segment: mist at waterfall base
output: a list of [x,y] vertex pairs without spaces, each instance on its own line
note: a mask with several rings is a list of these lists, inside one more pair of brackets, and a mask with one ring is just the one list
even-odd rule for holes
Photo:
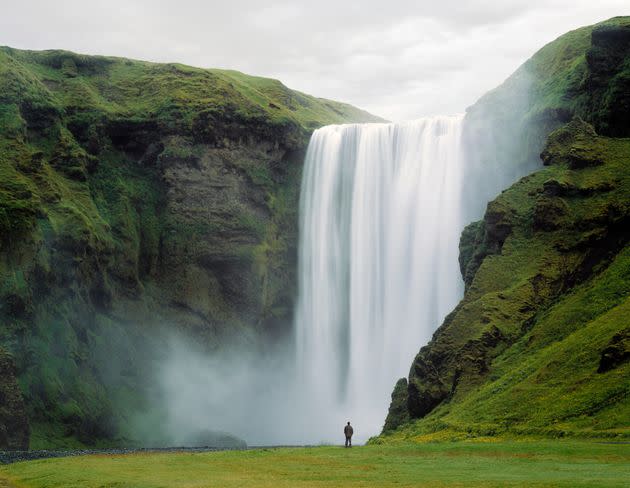
[[174,439],[183,438],[196,429],[229,432],[254,445],[294,445],[342,442],[343,427],[348,420],[354,424],[356,444],[380,432],[387,412],[391,391],[397,379],[406,376],[413,357],[463,296],[463,286],[458,263],[459,235],[466,224],[481,217],[487,201],[518,177],[530,172],[534,166],[514,168],[504,164],[491,167],[468,158],[462,142],[463,116],[449,116],[392,124],[356,124],[327,126],[313,132],[305,160],[300,203],[299,288],[293,336],[269,349],[238,346],[222,348],[220,353],[209,355],[183,339],[172,340],[170,352],[159,373],[168,415],[164,425]]

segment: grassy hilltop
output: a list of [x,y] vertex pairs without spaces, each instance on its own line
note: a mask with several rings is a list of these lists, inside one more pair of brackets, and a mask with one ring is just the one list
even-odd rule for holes
[[297,203],[303,153],[313,128],[332,123],[380,120],[349,105],[313,97],[291,90],[276,80],[253,77],[236,72],[53,51],[33,52],[1,47],[0,52],[0,358],[11,352],[13,360],[0,361],[3,391],[15,398],[9,411],[0,410],[4,425],[21,425],[20,431],[0,436],[0,445],[24,446],[25,417],[31,422],[31,447],[106,442],[127,442],[130,411],[146,412],[147,377],[156,369],[154,350],[160,351],[160,327],[182,331],[210,349],[229,339],[260,343],[260,336],[271,340],[287,331],[292,311],[295,282]]
[[487,144],[477,148],[477,164],[491,165],[540,157],[545,167],[515,183],[488,204],[483,219],[466,227],[460,241],[460,267],[467,287],[464,298],[415,358],[408,377],[397,382],[383,436],[373,442],[408,440],[455,439],[494,435],[586,436],[628,439],[630,432],[630,231],[630,18],[622,17],[569,33],[543,48],[500,87],[487,95],[469,110],[466,121],[469,133],[483,131]]

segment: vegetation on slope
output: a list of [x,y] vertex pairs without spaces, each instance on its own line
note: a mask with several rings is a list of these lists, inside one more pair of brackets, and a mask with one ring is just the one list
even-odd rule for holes
[[[569,32],[542,48],[500,86],[484,95],[480,100],[467,110],[464,134],[467,156],[471,167],[478,165],[489,171],[506,175],[505,186],[509,186],[515,179],[539,167],[539,155],[549,134],[557,128],[569,122],[576,115],[593,125],[598,133],[609,136],[630,137],[630,58],[628,51],[630,44],[630,17],[616,17],[601,23]],[[483,209],[478,207],[495,197],[490,188],[479,201],[470,201],[471,219],[477,219]],[[475,169],[467,178],[475,188],[483,189],[484,177]],[[509,167],[513,172],[506,172]]]
[[247,76],[238,72],[200,69],[176,64],[159,64],[58,51],[31,52],[0,47],[0,345],[12,353],[33,432],[31,447],[95,442],[99,439],[128,443],[130,414],[151,407],[143,401],[147,375],[156,367],[151,351],[160,349],[159,327],[183,330],[208,347],[216,347],[227,336],[247,337],[258,330],[270,335],[282,333],[291,314],[297,218],[296,213],[302,154],[312,129],[325,124],[378,119],[349,105],[311,97],[288,89],[278,81]]
[[630,174],[627,170],[630,139],[613,139],[597,136],[589,125],[578,119],[553,133],[543,156],[549,167],[523,179],[490,203],[483,222],[472,224],[473,253],[461,264],[474,267],[465,297],[435,335],[431,343],[421,350],[411,369],[407,399],[410,416],[422,419],[400,430],[395,436],[425,438],[447,435],[492,435],[504,433],[555,435],[630,436],[630,349],[627,317],[630,310],[630,250],[628,246],[630,215]]
[[[565,35],[541,50],[501,87],[485,97],[469,113],[471,130],[477,130],[483,113],[492,142],[478,150],[480,162],[511,155],[518,161],[526,160],[532,151],[540,152],[546,168],[523,178],[488,204],[483,220],[465,228],[460,243],[460,264],[466,287],[465,297],[414,360],[406,388],[396,387],[385,428],[389,440],[398,438],[431,439],[505,434],[608,436],[630,437],[630,345],[627,319],[630,303],[630,255],[628,248],[630,213],[630,142],[627,121],[617,108],[627,106],[630,89],[630,18],[616,18],[591,28],[580,29]],[[529,85],[528,95],[516,112],[501,111],[502,103],[515,87],[521,89]],[[539,146],[539,138],[560,125],[549,137],[544,148]],[[519,132],[524,138],[511,147],[508,139]],[[567,124],[561,125],[568,117],[577,117]],[[498,132],[504,122],[505,134]]]

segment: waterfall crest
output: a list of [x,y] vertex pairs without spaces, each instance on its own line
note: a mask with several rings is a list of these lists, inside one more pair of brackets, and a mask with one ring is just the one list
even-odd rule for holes
[[300,207],[299,294],[295,320],[297,371],[305,392],[320,408],[321,419],[310,419],[327,431],[324,423],[335,422],[343,426],[345,417],[332,420],[329,412],[347,416],[364,429],[364,437],[378,433],[386,413],[390,391],[397,378],[408,375],[407,368],[416,353],[461,298],[463,287],[458,266],[458,242],[464,222],[463,193],[462,116],[428,118],[397,124],[364,124],[327,126],[314,131],[305,160]]

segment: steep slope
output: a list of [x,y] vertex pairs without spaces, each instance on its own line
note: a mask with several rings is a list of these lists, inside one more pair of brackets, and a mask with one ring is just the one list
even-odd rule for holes
[[[549,133],[577,116],[593,125],[598,133],[609,136],[624,137],[630,136],[630,65],[628,57],[628,46],[630,42],[630,18],[617,17],[596,25],[581,28],[563,35],[540,50],[501,85],[485,95],[467,111],[463,138],[471,171],[467,178],[475,188],[484,189],[482,172],[474,167],[479,165],[488,172],[500,167],[506,176],[505,187],[509,186],[518,177],[540,167],[539,155]],[[484,198],[469,202],[471,218],[478,219],[488,201],[496,196],[489,187]],[[505,172],[510,167],[512,172]]]
[[[426,439],[444,436],[511,434],[628,436],[630,423],[630,349],[627,319],[630,290],[628,241],[630,217],[630,138],[630,126],[619,108],[627,105],[630,92],[630,18],[616,18],[596,26],[569,33],[541,50],[501,87],[480,100],[467,114],[468,136],[485,127],[485,141],[473,156],[472,164],[498,164],[501,158],[531,165],[532,152],[540,153],[542,137],[560,125],[549,137],[541,156],[546,168],[523,178],[488,204],[483,220],[464,229],[460,244],[460,265],[466,285],[465,297],[414,360],[408,380],[402,379],[396,386],[384,431],[393,437]],[[528,90],[516,109],[507,102],[522,89]]]
[[231,71],[199,69],[175,64],[156,64],[117,58],[87,56],[61,51],[30,52],[0,47],[0,345],[12,352],[33,432],[32,446],[63,445],[131,435],[126,426],[131,411],[144,411],[144,379],[154,366],[154,350],[160,350],[163,329],[182,331],[209,349],[229,341],[260,342],[287,333],[293,306],[298,188],[303,154],[312,128],[331,123],[380,120],[349,105],[311,97],[287,88],[279,82]]

